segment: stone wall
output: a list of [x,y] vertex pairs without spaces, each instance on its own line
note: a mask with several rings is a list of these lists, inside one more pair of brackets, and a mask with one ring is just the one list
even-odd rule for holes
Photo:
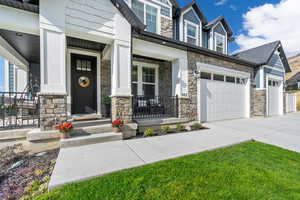
[[161,17],[161,35],[165,36],[166,37],[173,38],[173,21],[170,19],[163,17]]
[[40,99],[40,125],[41,131],[53,130],[56,126],[67,120],[67,106],[66,95],[56,94],[41,94],[39,95]]
[[111,64],[110,60],[106,61],[103,61],[102,59],[101,66],[101,99],[102,97],[101,104],[101,113],[103,117],[106,117],[106,106],[103,102],[103,98],[111,95]]
[[132,121],[132,97],[128,96],[113,96],[112,99],[112,121],[116,120],[120,120],[124,121],[125,124],[133,122]]
[[251,100],[252,98],[251,105],[251,115],[252,117],[259,116],[265,116],[266,114],[266,90],[264,89],[256,90],[258,89],[252,88],[251,91]]
[[187,97],[179,97],[178,100],[178,116],[179,118],[183,118],[193,120],[197,114],[197,112],[194,112],[191,108],[190,103],[191,105],[191,99]]
[[159,95],[168,96],[172,96],[172,63],[167,61],[162,61],[151,59],[139,57],[134,57],[133,60],[134,61],[142,62],[159,65],[158,79],[159,85]]
[[197,64],[198,62],[208,64],[224,67],[230,69],[242,71],[251,73],[253,76],[253,68],[242,65],[227,61],[208,56],[193,52],[190,51],[187,53],[188,57],[188,92],[190,99],[190,107],[191,115],[193,115],[193,120],[195,120],[198,118],[197,111],[197,80],[194,76],[193,73],[197,68]]

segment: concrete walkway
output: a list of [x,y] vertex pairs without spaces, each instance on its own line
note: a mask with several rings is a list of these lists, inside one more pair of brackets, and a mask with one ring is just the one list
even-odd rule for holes
[[55,168],[52,175],[49,187],[51,189],[67,183],[86,179],[120,170],[143,165],[159,161],[196,153],[236,144],[253,139],[292,150],[300,152],[300,143],[296,144],[300,139],[299,124],[300,126],[300,113],[296,113],[281,117],[252,119],[246,119],[209,123],[205,125],[211,129],[194,132],[147,138],[90,145],[78,147],[61,149]]

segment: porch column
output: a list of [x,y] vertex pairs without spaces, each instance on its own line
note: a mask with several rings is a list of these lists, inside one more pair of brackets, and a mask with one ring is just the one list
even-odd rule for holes
[[122,41],[116,40],[111,45],[111,69],[112,76],[111,80],[112,92],[112,120],[122,120],[126,123],[130,123],[132,120],[132,104],[131,81],[131,43]]
[[188,90],[188,63],[186,58],[180,58],[173,61],[172,62],[172,95],[174,96],[178,95],[178,117],[180,118],[184,118],[188,119],[192,118],[192,111],[190,106],[191,102],[191,98],[189,97]]
[[66,120],[67,120],[66,99],[67,94],[66,89],[66,38],[65,33],[53,27],[49,28],[46,26],[40,28],[40,36],[41,72],[41,91],[39,95],[40,97],[40,124],[41,130],[52,130],[58,124]]

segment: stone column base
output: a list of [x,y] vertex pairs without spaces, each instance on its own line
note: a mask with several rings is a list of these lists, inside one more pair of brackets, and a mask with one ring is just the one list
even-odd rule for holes
[[193,111],[191,107],[191,99],[188,97],[178,97],[178,117],[181,118],[193,120],[196,120],[197,116],[197,110]]
[[266,116],[266,91],[267,90],[263,89],[258,90],[254,88],[250,89],[252,90],[251,101],[252,101],[251,106],[251,116]]
[[112,96],[111,107],[112,105],[111,113],[112,117],[112,121],[117,120],[122,120],[125,124],[133,122],[132,121],[133,110],[132,107],[132,96]]
[[41,93],[39,94],[40,100],[40,125],[41,131],[46,131],[55,129],[55,125],[56,126],[67,120],[67,98],[66,100],[67,95],[65,94],[45,93]]

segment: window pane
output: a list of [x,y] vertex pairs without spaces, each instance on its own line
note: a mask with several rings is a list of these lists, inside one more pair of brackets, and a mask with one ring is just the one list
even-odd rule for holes
[[190,25],[192,24],[187,24],[187,35],[192,37],[196,38],[196,26]]
[[224,52],[224,48],[217,46],[216,49],[217,52],[222,53]]
[[223,36],[216,34],[215,38],[216,40],[216,51],[222,53],[224,52],[225,44],[225,40],[224,42],[225,38]]
[[77,70],[81,70],[81,60],[76,60],[76,68]]
[[136,83],[132,83],[132,94],[135,96],[139,95],[138,94],[138,87]]
[[236,78],[236,83],[238,84],[242,83],[241,82],[240,78]]
[[222,75],[214,74],[213,76],[213,80],[220,81],[224,81],[224,76]]
[[211,80],[211,74],[206,72],[201,72],[201,76],[200,74],[201,79],[206,79]]
[[81,61],[82,65],[82,71],[86,71],[86,66],[87,68],[86,63],[87,63],[86,60],[83,60]]
[[138,69],[136,65],[134,65],[132,71],[132,80],[133,82],[137,82],[138,80]]
[[151,7],[153,6],[146,5],[146,19],[147,31],[155,33],[157,32],[157,8]]
[[143,95],[146,96],[155,96],[155,85],[153,85],[143,84]]
[[272,81],[270,79],[268,82],[269,87],[270,86],[272,85]]
[[235,83],[235,78],[234,77],[226,76],[226,82]]
[[87,61],[87,71],[91,71],[91,61]]
[[132,7],[133,11],[138,17],[143,23],[144,21],[144,4],[136,0],[132,0]]
[[142,81],[148,83],[155,83],[155,70],[156,69],[152,68],[143,67],[142,72]]

